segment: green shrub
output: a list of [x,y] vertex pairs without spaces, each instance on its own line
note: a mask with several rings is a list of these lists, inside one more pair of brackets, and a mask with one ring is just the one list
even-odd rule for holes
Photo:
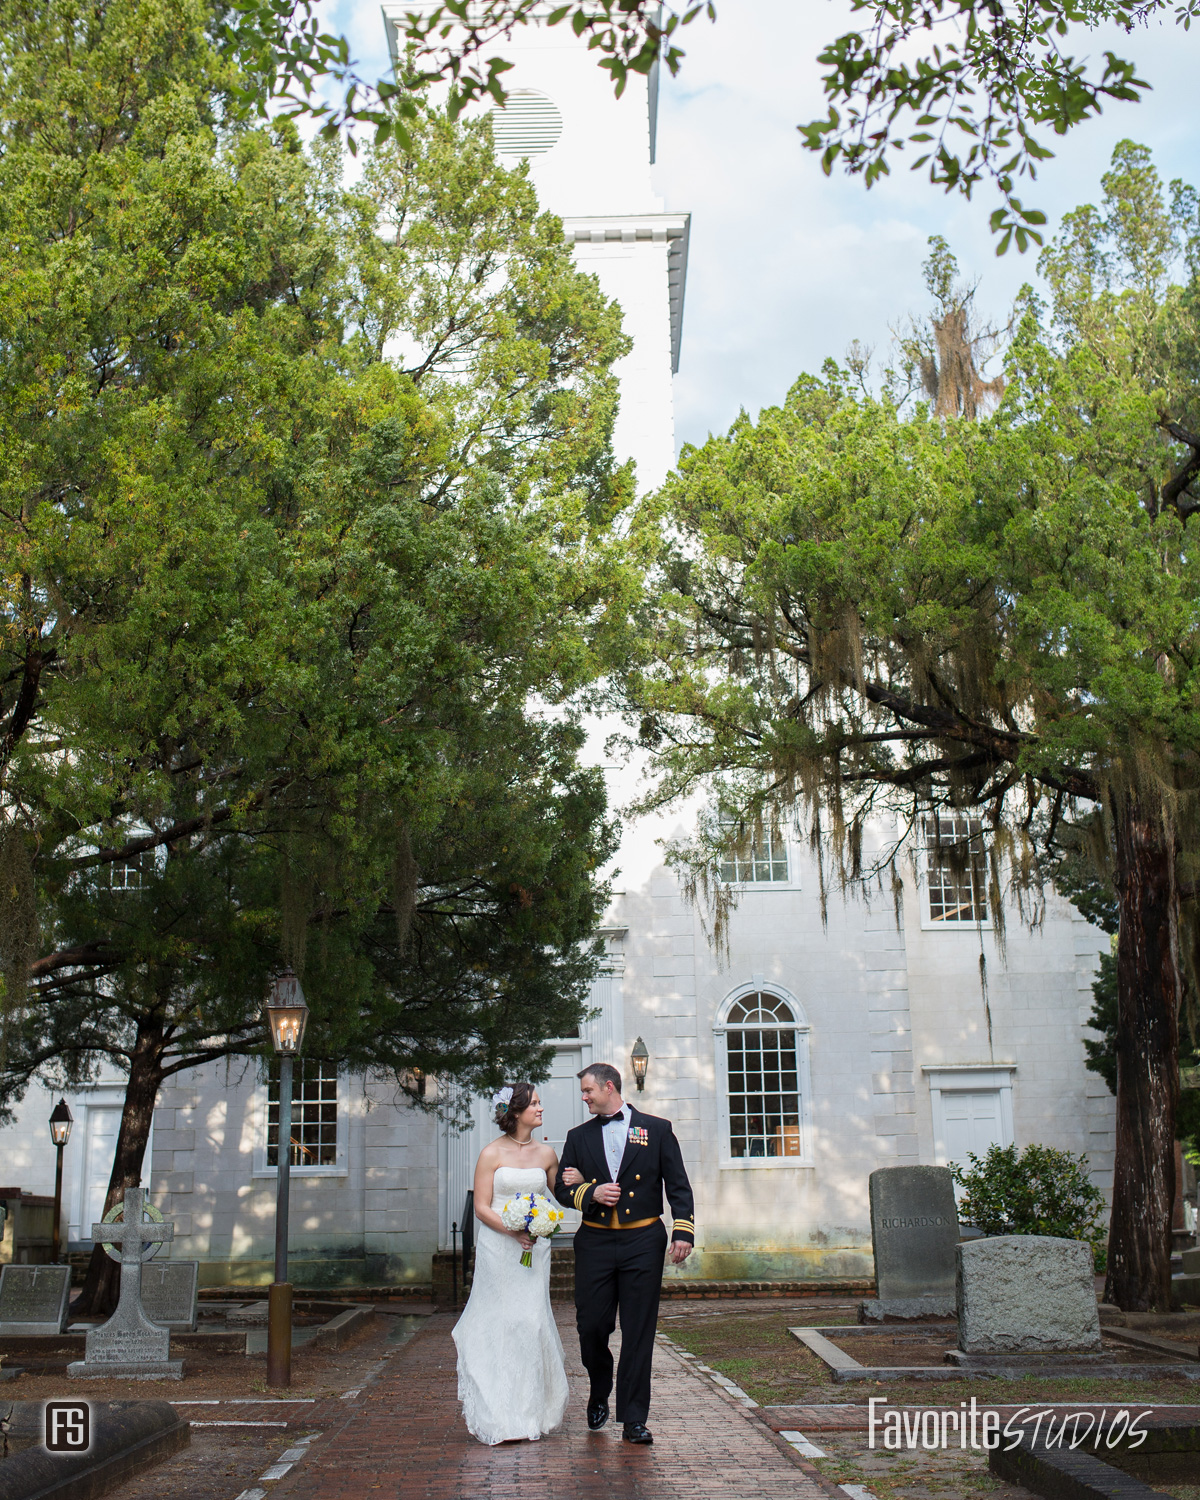
[[1104,1205],[1103,1195],[1087,1177],[1087,1158],[1040,1145],[1029,1145],[1018,1155],[1015,1146],[991,1146],[983,1159],[969,1153],[970,1168],[954,1167],[954,1179],[965,1191],[959,1205],[959,1219],[988,1235],[1031,1234],[1082,1240],[1092,1244],[1098,1265],[1103,1256],[1106,1232],[1099,1222]]

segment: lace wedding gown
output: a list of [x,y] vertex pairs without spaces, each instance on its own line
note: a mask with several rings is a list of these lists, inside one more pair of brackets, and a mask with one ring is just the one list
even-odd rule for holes
[[[550,1241],[536,1241],[531,1269],[520,1265],[522,1250],[517,1241],[477,1221],[474,1278],[468,1303],[452,1334],[458,1351],[458,1393],[468,1430],[482,1443],[493,1445],[512,1440],[536,1440],[562,1422],[568,1396],[562,1343],[552,1314],[549,1292]],[[510,1197],[534,1190],[549,1194],[544,1169],[499,1167],[494,1175],[492,1208],[497,1211]]]

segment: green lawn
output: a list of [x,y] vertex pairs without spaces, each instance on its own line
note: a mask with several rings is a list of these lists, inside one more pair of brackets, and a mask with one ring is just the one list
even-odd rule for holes
[[[835,1383],[825,1365],[788,1332],[789,1327],[846,1324],[854,1318],[852,1310],[793,1306],[784,1310],[753,1305],[681,1310],[677,1304],[660,1317],[660,1330],[670,1339],[731,1380],[762,1406],[866,1404],[871,1396],[886,1396],[891,1404],[953,1406],[972,1397],[992,1403],[1078,1402],[1200,1404],[1200,1383],[1172,1376],[1121,1384],[1098,1379],[1049,1380],[1044,1378],[1007,1381],[979,1380]],[[861,1484],[881,1500],[950,1500],[995,1494],[1007,1500],[1021,1500],[1029,1493],[992,1477],[984,1453],[951,1449],[944,1452],[869,1450],[866,1432],[813,1432],[805,1435],[827,1455],[814,1462],[833,1483]],[[1200,1486],[1178,1485],[1162,1491],[1180,1500],[1200,1500]]]

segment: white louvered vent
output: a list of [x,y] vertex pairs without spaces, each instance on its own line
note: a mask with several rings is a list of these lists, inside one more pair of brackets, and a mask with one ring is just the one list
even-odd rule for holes
[[494,141],[498,154],[525,158],[547,152],[557,143],[562,131],[562,117],[556,105],[547,96],[532,90],[513,90],[505,107],[491,111]]

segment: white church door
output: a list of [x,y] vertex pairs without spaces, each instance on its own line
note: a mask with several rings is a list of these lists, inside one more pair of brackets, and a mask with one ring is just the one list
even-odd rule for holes
[[80,1238],[89,1242],[92,1237],[92,1225],[102,1219],[105,1199],[112,1171],[122,1111],[120,1107],[89,1105],[87,1111],[87,1130],[84,1171],[83,1213],[80,1227]]
[[[69,1241],[91,1243],[92,1225],[101,1220],[114,1161],[126,1087],[122,1083],[100,1084],[86,1093],[71,1099],[75,1105],[81,1149],[75,1177],[66,1196],[70,1206]],[[154,1135],[152,1124],[143,1161],[142,1184],[149,1187]]]
[[964,1090],[951,1090],[942,1092],[945,1153],[947,1164],[967,1166],[969,1153],[982,1159],[992,1144],[1005,1144],[999,1090],[968,1091]]
[[[567,1132],[589,1117],[582,1100],[577,1074],[584,1065],[582,1045],[581,1047],[560,1047],[556,1052],[550,1075],[537,1086],[544,1111],[542,1134],[560,1159]],[[580,1221],[580,1215],[570,1210],[561,1233],[572,1234]]]

